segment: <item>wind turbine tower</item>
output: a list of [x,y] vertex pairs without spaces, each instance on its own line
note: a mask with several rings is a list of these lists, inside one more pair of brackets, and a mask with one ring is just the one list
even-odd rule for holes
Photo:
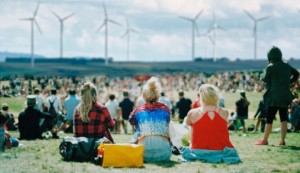
[[105,28],[105,65],[108,65],[108,24],[109,22],[120,26],[122,25],[117,22],[108,18],[106,7],[104,3],[103,2],[103,6],[105,18],[103,24],[98,28],[96,32],[97,32],[103,28],[104,26]]
[[127,61],[131,60],[130,59],[130,33],[133,32],[138,33],[137,31],[131,28],[130,27],[129,23],[127,18],[126,17],[127,27],[126,32],[121,36],[122,38],[126,36],[127,34]]
[[63,37],[64,25],[64,21],[65,21],[74,15],[74,13],[71,14],[62,18],[63,17],[61,17],[56,13],[52,11],[51,11],[55,17],[59,20],[60,24],[60,58],[63,58]]
[[225,30],[225,29],[218,25],[216,21],[215,13],[213,13],[213,22],[208,32],[208,33],[211,32],[212,32],[212,36],[211,40],[213,45],[213,58],[215,62],[216,60],[216,53],[217,45],[216,38],[217,40],[216,36],[217,36],[216,30]]
[[199,17],[203,11],[202,9],[194,18],[190,18],[182,16],[178,16],[182,19],[187,20],[187,21],[192,22],[192,41],[191,39],[192,43],[192,60],[194,60],[195,56],[195,28],[197,33],[199,36],[199,32],[198,27],[196,21]]
[[271,16],[266,16],[261,18],[255,19],[248,11],[244,10],[244,11],[254,22],[253,34],[254,40],[254,59],[257,59],[257,23],[264,20],[269,18]]
[[38,3],[33,15],[33,17],[26,18],[22,18],[19,20],[30,21],[31,23],[31,66],[33,69],[35,65],[34,62],[34,25],[36,25],[36,26],[41,34],[42,34],[42,32],[37,21],[36,20],[37,13],[39,8],[39,3]]

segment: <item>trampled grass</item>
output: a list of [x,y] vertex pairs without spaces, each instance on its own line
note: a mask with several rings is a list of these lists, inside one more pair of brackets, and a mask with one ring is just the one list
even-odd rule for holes
[[[241,163],[232,165],[223,163],[219,164],[204,163],[199,161],[191,162],[181,162],[178,156],[173,155],[170,162],[150,163],[145,163],[143,168],[105,168],[89,163],[67,162],[63,161],[58,149],[60,140],[58,139],[27,141],[20,141],[25,147],[14,148],[0,154],[0,173],[13,172],[65,172],[73,173],[78,172],[148,172],[162,172],[166,173],[197,172],[300,172],[300,140],[299,133],[288,133],[286,140],[287,146],[283,147],[276,147],[280,139],[280,133],[272,133],[269,139],[269,146],[257,146],[253,143],[262,137],[263,133],[248,133],[245,135],[240,132],[231,132],[230,137],[238,152],[242,161]],[[224,94],[226,105],[229,109],[234,110],[234,102],[239,97],[237,93],[233,94]],[[259,93],[249,93],[249,99],[253,107],[250,107],[250,112],[255,112],[257,101],[260,100],[261,94]],[[119,134],[113,134],[113,137],[117,143],[126,143],[131,140],[131,135]],[[20,107],[24,106],[24,101],[17,102],[14,100],[5,99],[1,98],[1,102],[7,102],[10,104],[20,104],[13,112],[18,112]],[[279,120],[274,122],[274,128],[279,127]],[[247,120],[245,124],[254,124],[254,120]],[[11,134],[16,137],[19,136],[18,132],[12,132]],[[73,134],[64,134],[61,136],[67,136]]]

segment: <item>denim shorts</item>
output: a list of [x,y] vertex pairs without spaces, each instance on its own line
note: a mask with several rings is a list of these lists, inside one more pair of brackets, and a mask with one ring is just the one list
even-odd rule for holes
[[165,161],[170,160],[170,158],[172,154],[170,142],[160,136],[148,136],[139,144],[143,144],[144,146],[144,161],[147,162],[152,162]]

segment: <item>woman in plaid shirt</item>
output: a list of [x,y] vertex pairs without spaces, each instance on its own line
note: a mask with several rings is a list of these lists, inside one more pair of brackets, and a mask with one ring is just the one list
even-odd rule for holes
[[111,142],[114,142],[112,137],[108,129],[113,129],[115,123],[111,117],[106,107],[100,104],[97,98],[97,90],[94,84],[90,83],[91,82],[87,82],[82,85],[81,90],[81,102],[76,109],[74,115],[74,131],[75,137],[99,138],[107,137]]

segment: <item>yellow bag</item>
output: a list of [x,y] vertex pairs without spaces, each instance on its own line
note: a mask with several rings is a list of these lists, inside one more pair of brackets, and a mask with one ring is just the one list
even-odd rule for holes
[[98,153],[101,154],[103,153],[103,161],[102,166],[105,167],[142,167],[143,165],[143,159],[144,147],[143,145],[129,144],[107,144],[103,143],[99,145],[98,149]]

